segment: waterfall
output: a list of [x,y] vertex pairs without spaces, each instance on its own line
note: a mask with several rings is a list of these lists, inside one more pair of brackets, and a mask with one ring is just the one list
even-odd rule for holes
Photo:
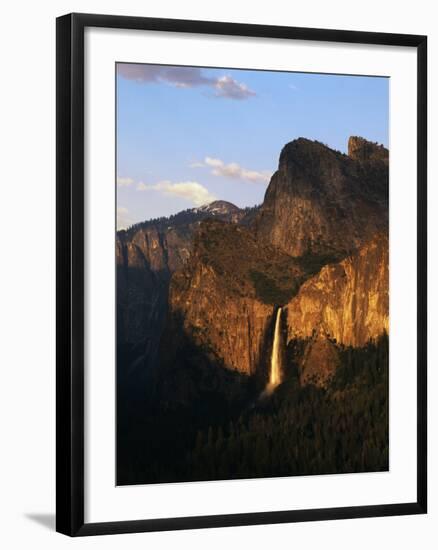
[[273,388],[281,383],[281,340],[281,318],[282,308],[278,307],[277,313],[274,332],[274,336],[271,359],[271,367],[270,374],[269,385]]
[[270,396],[274,390],[282,381],[282,363],[281,340],[281,319],[282,309],[280,306],[277,311],[274,330],[274,334],[271,358],[269,380],[267,385],[261,394],[259,399],[264,399]]

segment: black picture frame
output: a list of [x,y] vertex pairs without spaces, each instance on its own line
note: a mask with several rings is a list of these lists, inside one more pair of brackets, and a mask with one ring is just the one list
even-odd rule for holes
[[[213,22],[86,14],[73,13],[58,18],[56,51],[57,61],[57,97],[56,106],[57,128],[57,305],[56,436],[57,486],[56,509],[56,530],[70,536],[77,536],[248,525],[416,514],[427,513],[427,351],[426,311],[427,289],[427,210],[426,206],[427,146],[427,40],[425,36]],[[222,515],[95,523],[84,523],[84,31],[85,27],[97,27],[253,37],[410,47],[416,49],[418,65],[417,78],[417,217],[418,231],[417,254],[417,383],[417,500],[409,503]]]

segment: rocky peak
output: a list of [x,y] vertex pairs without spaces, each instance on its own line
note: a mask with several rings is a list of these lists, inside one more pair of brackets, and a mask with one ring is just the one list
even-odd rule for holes
[[221,200],[217,200],[192,210],[196,215],[201,216],[206,219],[213,218],[233,223],[239,223],[245,215],[245,210],[239,208],[235,205],[227,201]]
[[351,136],[348,141],[348,156],[353,159],[361,162],[368,161],[374,161],[379,160],[388,161],[389,153],[387,149],[382,145],[368,141],[361,137],[355,136]]
[[[265,195],[265,200],[256,217],[255,226],[257,234],[261,239],[277,246],[292,256],[325,255],[329,252],[336,256],[344,256],[359,248],[377,232],[387,230],[388,166],[382,159],[386,150],[370,143],[367,163],[360,161],[354,155],[365,149],[366,140],[351,142],[357,145],[352,157],[331,149],[320,142],[299,138],[285,145],[280,155],[278,171],[272,177]],[[361,153],[361,158],[365,158],[365,153]]]
[[345,156],[341,152],[331,149],[326,145],[318,141],[300,137],[285,145],[280,153],[279,162],[279,167],[295,165],[314,171],[316,166],[322,166],[321,162],[330,163],[330,161],[336,161],[337,158]]
[[235,205],[227,201],[221,200],[217,200],[212,202],[195,209],[196,211],[200,211],[210,213],[214,215],[220,215],[236,213],[240,212],[240,209]]

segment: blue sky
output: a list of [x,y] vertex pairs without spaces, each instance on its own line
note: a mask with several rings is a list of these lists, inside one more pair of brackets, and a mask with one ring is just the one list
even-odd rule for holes
[[262,203],[271,174],[276,170],[281,149],[288,142],[298,137],[315,139],[345,153],[349,135],[357,135],[388,146],[389,79],[384,78],[298,73],[128,64],[117,64],[117,200],[119,229],[150,218],[168,215],[218,199],[227,200],[241,207]]

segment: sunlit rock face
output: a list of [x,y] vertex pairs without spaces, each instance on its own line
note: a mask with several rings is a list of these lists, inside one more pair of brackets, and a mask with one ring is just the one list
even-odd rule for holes
[[389,329],[388,277],[388,150],[358,137],[350,137],[347,156],[320,143],[301,138],[286,145],[281,152],[278,171],[273,175],[261,207],[244,211],[225,201],[217,201],[207,206],[182,212],[171,218],[153,220],[117,234],[118,348],[127,350],[122,364],[132,367],[156,365],[158,378],[175,388],[173,395],[186,401],[194,388],[211,389],[216,373],[223,372],[246,379],[262,371],[268,384],[275,329],[276,313],[281,306],[286,337],[281,345],[285,348],[293,341],[303,342],[298,362],[300,382],[325,386],[338,366],[338,344],[360,347]]
[[[268,371],[274,331],[275,312],[279,306],[284,306],[288,340],[299,339],[308,342],[299,367],[301,383],[325,384],[338,365],[335,341],[346,345],[361,346],[388,329],[388,255],[387,230],[388,170],[386,149],[358,138],[350,138],[348,156],[332,150],[320,143],[299,139],[287,144],[280,155],[279,171],[272,178],[263,204],[247,225],[236,225],[212,220],[201,222],[195,233],[194,248],[189,260],[171,276],[168,317],[161,348],[167,365],[178,359],[188,342],[212,362],[232,371],[252,376],[262,364]],[[172,341],[173,356],[169,351]]]
[[174,321],[173,325],[177,331],[183,331],[187,338],[200,350],[226,368],[249,375],[254,374],[260,361],[265,334],[273,313],[273,308],[249,296],[239,296],[223,287],[221,279],[210,266],[198,265],[195,272],[187,281],[186,289],[176,288],[184,274],[178,277],[179,281],[171,286],[170,305]]
[[245,227],[211,221],[202,224],[195,240],[195,249],[187,266],[173,275],[170,287],[167,334],[183,334],[185,338],[225,368],[249,375],[254,374],[261,363],[263,353],[270,359],[266,349],[273,344],[267,340],[274,332],[276,304],[288,300],[297,290],[303,274],[302,270],[294,259],[271,246],[261,245],[254,237],[253,233]]
[[348,156],[353,159],[362,162],[382,161],[388,164],[389,157],[388,150],[384,147],[375,143],[370,142],[361,137],[355,136],[351,136],[348,141]]
[[335,339],[337,343],[358,347],[363,346],[370,340],[376,340],[384,331],[389,332],[389,284],[388,261],[388,239],[386,235],[379,234],[352,255],[337,263],[330,264],[322,268],[320,272],[302,285],[298,293],[287,306],[288,339],[298,338],[305,339],[317,333]]
[[386,231],[388,224],[388,150],[359,138],[350,138],[349,156],[335,151],[320,143],[300,138],[287,144],[281,152],[278,169],[271,180],[255,224],[257,234],[262,240],[272,243],[293,256],[317,255],[342,257],[354,251],[378,232]]
[[172,273],[186,265],[192,251],[194,234],[203,219],[213,218],[235,223],[241,220],[247,212],[226,201],[216,201],[206,206],[181,212],[173,217],[157,219],[137,225],[126,231],[118,231],[116,239],[117,291],[117,336],[119,349],[126,351],[122,363],[126,366],[148,366],[157,361],[158,346],[167,310],[169,281]]

